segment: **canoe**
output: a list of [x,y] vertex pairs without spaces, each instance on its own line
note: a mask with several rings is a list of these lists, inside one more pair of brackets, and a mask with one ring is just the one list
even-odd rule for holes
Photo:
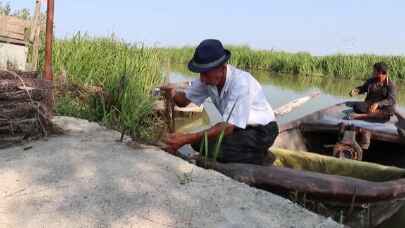
[[[398,133],[396,125],[397,121],[396,117],[392,117],[389,122],[383,123],[343,119],[352,109],[353,102],[346,102],[326,108],[280,126],[280,133],[271,149],[276,158],[273,166],[263,166],[247,164],[234,164],[210,163],[210,167],[232,178],[245,183],[280,195],[300,204],[306,208],[320,214],[330,217],[339,222],[352,227],[375,227],[396,213],[404,205],[405,190],[405,142]],[[339,140],[341,123],[368,130],[372,133],[370,146],[363,156],[363,161],[336,158],[332,156],[333,146]]]

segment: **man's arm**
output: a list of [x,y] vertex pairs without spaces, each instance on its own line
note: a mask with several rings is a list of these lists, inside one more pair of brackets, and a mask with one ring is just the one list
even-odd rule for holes
[[[227,124],[223,122],[222,122],[213,126],[207,130],[207,135],[210,140],[214,139],[218,137],[224,128],[224,135],[230,135],[233,131],[235,127],[235,126],[231,124]],[[195,143],[201,141],[204,136],[204,131],[200,131],[202,132],[192,133],[190,133],[190,135],[189,142],[185,144],[190,144]]]
[[[175,153],[181,146],[188,144],[192,144],[197,142],[201,142],[204,136],[204,131],[200,131],[202,132],[193,133],[189,133],[185,134],[181,133],[175,133],[170,135],[166,138],[165,142],[167,146],[165,150],[171,153]],[[224,128],[224,136],[228,135],[232,133],[235,127],[234,125],[221,122],[208,129],[207,132],[208,139],[214,139],[218,137]]]
[[387,86],[388,90],[387,98],[382,100],[378,102],[378,106],[382,107],[383,106],[391,106],[395,104],[396,102],[396,90],[395,85],[391,82],[390,84],[389,82]]
[[371,82],[371,79],[368,79],[367,81],[360,86],[356,87],[352,90],[351,90],[349,94],[350,96],[354,96],[368,92],[368,88]]
[[359,86],[355,88],[359,90],[359,93],[357,94],[362,94],[368,92],[368,88],[371,82],[371,81],[369,78],[365,83],[360,86]]

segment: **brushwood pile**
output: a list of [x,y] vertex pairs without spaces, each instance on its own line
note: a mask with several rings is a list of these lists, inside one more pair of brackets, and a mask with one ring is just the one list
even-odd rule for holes
[[9,71],[0,71],[0,149],[23,142],[25,140],[31,140],[46,136],[51,127],[52,90],[52,82],[40,79],[38,74],[35,72]]

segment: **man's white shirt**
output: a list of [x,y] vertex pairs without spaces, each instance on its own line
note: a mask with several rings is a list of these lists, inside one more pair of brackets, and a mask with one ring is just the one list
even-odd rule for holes
[[217,87],[204,84],[198,79],[193,80],[190,87],[185,92],[187,99],[198,105],[202,104],[209,96],[222,116],[224,122],[229,121],[227,122],[240,128],[246,129],[246,125],[265,125],[276,119],[272,108],[267,101],[261,86],[253,76],[249,73],[236,68],[228,64],[227,66],[226,81],[219,95]]

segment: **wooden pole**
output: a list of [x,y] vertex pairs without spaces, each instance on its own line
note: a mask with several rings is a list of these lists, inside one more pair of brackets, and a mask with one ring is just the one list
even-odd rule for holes
[[[165,112],[167,121],[168,129],[169,133],[175,133],[175,110],[174,112],[175,103],[172,97],[171,98],[171,94],[166,93],[164,94],[165,102]],[[168,85],[170,82],[170,74],[166,74],[164,82],[165,85]]]
[[52,50],[53,30],[54,10],[54,0],[47,0],[47,14],[46,31],[45,52],[45,58],[44,75],[44,79],[48,80],[52,80],[53,79],[52,70]]
[[36,27],[38,24],[38,23],[40,16],[40,10],[41,4],[40,0],[36,0],[35,3],[35,7],[34,16],[31,22],[31,28],[30,39],[29,37],[30,42],[33,42],[34,40],[35,33]]
[[40,10],[41,4],[40,0],[36,0],[36,5],[35,10],[34,19],[32,23],[31,30],[30,40],[33,44],[32,57],[31,62],[32,66],[32,70],[36,72],[38,64],[39,48],[40,40],[41,22],[42,24],[41,18],[41,14]]
[[311,94],[310,95],[299,98],[287,103],[287,104],[281,106],[274,110],[275,115],[278,116],[284,115],[299,107],[308,101],[320,95],[320,92],[316,92]]

